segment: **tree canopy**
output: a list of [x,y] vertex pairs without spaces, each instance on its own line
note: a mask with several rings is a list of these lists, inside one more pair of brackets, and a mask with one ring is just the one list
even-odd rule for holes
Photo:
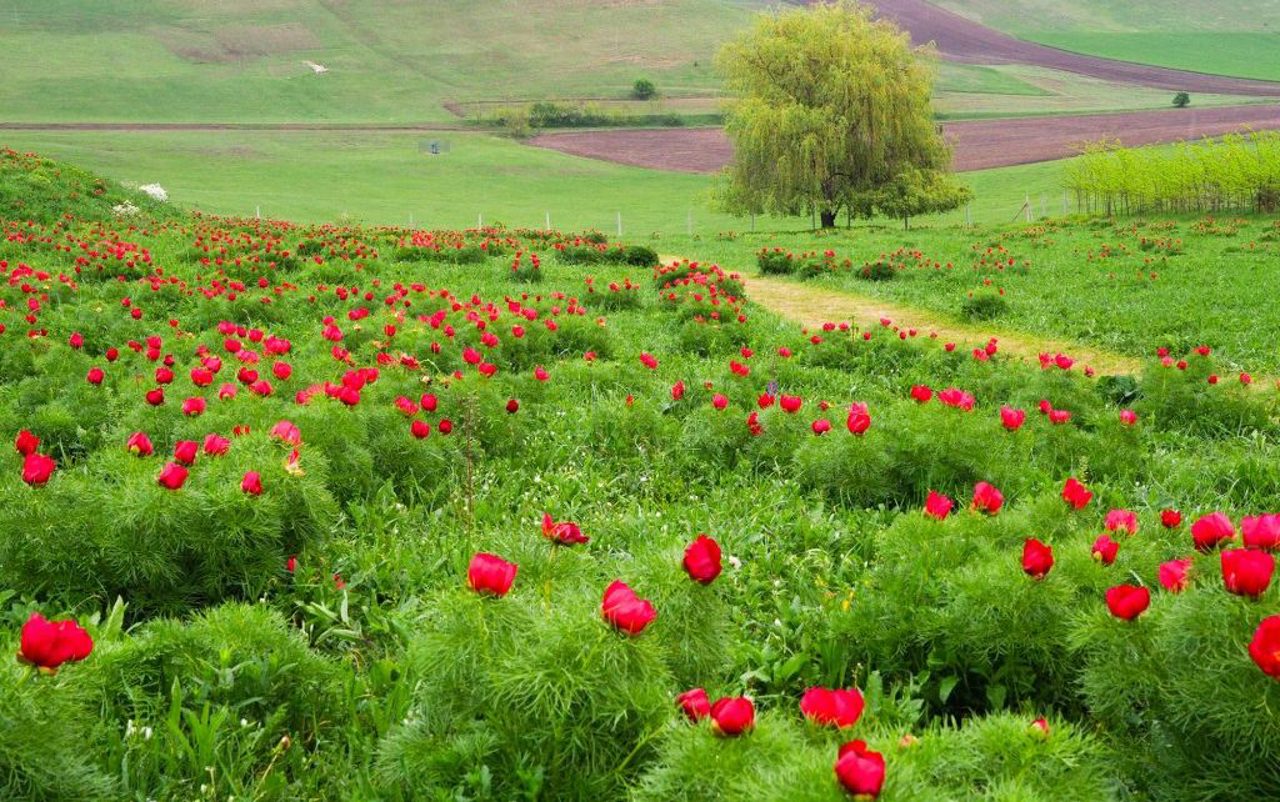
[[955,207],[970,196],[947,175],[951,152],[934,120],[930,104],[933,79],[932,48],[912,48],[908,36],[889,21],[872,19],[872,10],[852,0],[841,0],[808,8],[761,14],[752,29],[725,45],[716,61],[735,97],[728,109],[725,129],[735,145],[735,157],[721,186],[720,201],[729,211],[741,213],[820,214],[824,228],[832,226],[841,210],[866,217],[877,212],[903,218],[912,214]]

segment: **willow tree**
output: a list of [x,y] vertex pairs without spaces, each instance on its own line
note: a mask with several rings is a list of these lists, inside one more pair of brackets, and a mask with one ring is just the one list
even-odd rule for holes
[[886,20],[873,20],[871,9],[851,0],[843,0],[793,10],[761,14],[752,28],[723,47],[716,62],[735,98],[727,109],[726,130],[736,150],[719,191],[720,204],[734,213],[820,214],[823,228],[833,227],[842,210],[864,217],[882,211],[896,216],[901,210],[880,209],[894,186],[910,175],[913,185],[946,188],[941,205],[963,202],[967,193],[955,191],[949,174],[950,151],[932,117],[933,50],[911,47],[908,35]]

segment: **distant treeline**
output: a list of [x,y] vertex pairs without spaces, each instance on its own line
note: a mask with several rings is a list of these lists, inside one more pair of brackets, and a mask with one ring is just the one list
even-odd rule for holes
[[1066,173],[1066,189],[1075,192],[1079,208],[1090,212],[1119,215],[1150,212],[1215,212],[1224,211],[1274,213],[1280,206],[1280,132],[1269,131],[1234,134],[1164,147],[1125,148],[1111,141],[1088,145],[1081,157],[1069,163]]
[[501,127],[514,134],[521,134],[543,129],[570,128],[639,127],[680,127],[686,125],[707,125],[720,123],[724,117],[717,113],[680,113],[665,111],[643,114],[637,114],[616,109],[610,109],[595,103],[557,103],[546,100],[524,105],[501,107],[473,120],[479,124]]

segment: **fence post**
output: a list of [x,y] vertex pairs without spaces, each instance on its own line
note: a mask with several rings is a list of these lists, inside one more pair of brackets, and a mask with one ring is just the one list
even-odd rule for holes
[[261,219],[261,208],[259,204],[257,207],[256,205],[255,215],[256,219]]
[[483,228],[483,217],[482,213],[478,213],[478,221],[477,228]]
[[1025,219],[1027,223],[1031,222],[1032,217],[1032,213],[1030,204],[1029,193],[1026,193],[1025,196],[1024,206],[1025,212]]
[[617,214],[617,235],[620,239],[623,235],[622,219],[620,211]]
[[971,210],[971,202],[965,204],[965,211],[966,227],[972,227]]
[[551,230],[551,219],[549,211],[545,211],[545,227],[547,231]]

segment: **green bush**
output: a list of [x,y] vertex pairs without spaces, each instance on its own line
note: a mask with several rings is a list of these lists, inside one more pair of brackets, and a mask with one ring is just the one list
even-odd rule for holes
[[554,591],[554,601],[514,596],[494,601],[463,590],[441,598],[432,625],[416,639],[411,652],[418,682],[417,705],[410,721],[384,741],[378,763],[381,780],[408,798],[430,798],[473,789],[468,776],[483,766],[493,799],[528,798],[583,799],[615,798],[643,761],[649,740],[672,712],[675,687],[652,632],[631,639],[612,631],[599,619],[597,594],[559,588]]
[[996,319],[1006,314],[1009,310],[1009,304],[1003,296],[993,292],[984,291],[969,294],[962,302],[959,310],[962,318],[972,321],[987,321]]
[[32,800],[38,802],[56,802],[60,800],[108,800],[120,798],[118,785],[99,763],[97,710],[84,687],[87,674],[97,670],[93,662],[66,667],[55,677],[35,676],[34,669],[18,664],[12,657],[18,647],[16,639],[4,639],[4,660],[0,660],[0,796],[7,800]]

